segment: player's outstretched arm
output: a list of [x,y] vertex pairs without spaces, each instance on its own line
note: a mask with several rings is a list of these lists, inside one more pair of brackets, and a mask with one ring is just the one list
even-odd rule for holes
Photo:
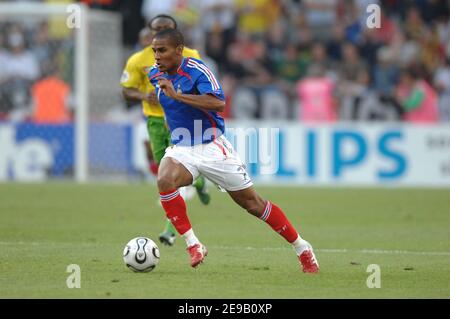
[[174,88],[172,82],[164,78],[159,78],[158,81],[159,86],[163,91],[165,95],[169,97],[197,108],[209,111],[215,111],[222,112],[225,107],[225,101],[222,100],[211,94],[197,95],[177,93]]
[[131,101],[137,101],[141,102],[142,101],[146,101],[152,104],[157,104],[158,102],[156,95],[154,91],[147,94],[139,91],[138,89],[133,88],[129,88],[123,87],[122,89],[122,93],[125,99]]

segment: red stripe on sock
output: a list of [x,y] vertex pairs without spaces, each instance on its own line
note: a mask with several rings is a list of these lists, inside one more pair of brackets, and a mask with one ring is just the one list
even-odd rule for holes
[[278,233],[283,237],[290,243],[294,242],[298,238],[298,233],[286,217],[282,210],[279,207],[272,203],[272,208],[266,221],[266,223],[270,225],[272,229]]
[[[182,235],[191,228],[191,225],[187,213],[186,205],[184,199],[179,195],[171,200],[167,201],[160,201],[166,213],[166,215],[180,235]],[[171,194],[177,190],[173,190],[169,192],[161,192],[160,195],[166,195]]]

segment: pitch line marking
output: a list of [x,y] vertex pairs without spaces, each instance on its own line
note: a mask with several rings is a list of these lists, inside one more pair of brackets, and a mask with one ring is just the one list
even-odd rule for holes
[[[313,251],[324,253],[351,253],[374,254],[408,255],[418,255],[441,256],[450,256],[450,252],[424,251],[393,250],[371,249],[328,249],[324,248],[320,249],[318,248]],[[105,245],[100,243],[94,243],[82,242],[78,243],[66,242],[35,242],[13,241],[0,241],[0,245],[5,245],[9,246],[18,245],[43,246],[56,246],[60,245],[65,246],[69,245],[86,246],[100,246]],[[286,250],[292,249],[288,247],[272,247],[230,246],[207,246],[214,249],[235,250],[267,250],[271,251]],[[111,243],[106,244],[111,246]]]
[[[393,254],[406,255],[425,255],[446,256],[450,256],[450,252],[419,251],[395,250],[366,249],[314,249],[315,252],[330,253],[351,253],[374,254],[390,254],[395,255]],[[211,246],[211,248],[218,249],[228,249],[233,250],[231,249],[262,250],[286,250],[291,248],[279,247],[259,247],[261,248],[247,246],[245,247],[221,246]]]

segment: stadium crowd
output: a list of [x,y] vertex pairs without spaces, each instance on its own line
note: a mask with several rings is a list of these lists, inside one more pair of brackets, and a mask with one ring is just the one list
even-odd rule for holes
[[[140,49],[138,35],[150,18],[161,13],[172,15],[177,19],[190,47],[196,48],[220,77],[228,99],[226,117],[263,119],[268,118],[292,119],[307,122],[326,122],[339,120],[433,122],[450,122],[450,0],[254,0],[148,0],[130,1],[108,0],[81,0],[94,8],[121,12],[123,19],[124,63],[131,51]],[[0,118],[9,118],[12,111],[46,94],[39,84],[50,79],[52,83],[45,88],[64,88],[59,100],[67,104],[73,82],[73,69],[65,58],[73,53],[72,37],[58,37],[51,34],[48,23],[41,23],[38,28],[28,28],[24,23],[5,23],[0,21]],[[380,28],[369,28],[367,22],[374,18],[366,9],[372,3],[381,7]],[[64,119],[69,115],[62,110],[56,118]]]

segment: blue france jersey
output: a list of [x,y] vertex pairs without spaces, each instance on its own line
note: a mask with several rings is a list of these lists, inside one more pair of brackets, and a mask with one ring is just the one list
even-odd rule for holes
[[170,80],[173,84],[175,90],[180,93],[198,95],[211,94],[224,101],[225,99],[222,88],[209,68],[200,60],[192,58],[184,58],[181,65],[178,69],[177,74],[171,75],[159,71],[156,65],[152,67],[148,73],[148,78],[150,82],[156,89],[156,93],[160,103],[164,110],[165,115],[171,134],[172,143],[185,146],[190,146],[210,142],[221,135],[225,132],[225,127],[223,118],[214,111],[208,111],[199,109],[192,106],[167,97],[157,84],[159,77],[164,77]]

